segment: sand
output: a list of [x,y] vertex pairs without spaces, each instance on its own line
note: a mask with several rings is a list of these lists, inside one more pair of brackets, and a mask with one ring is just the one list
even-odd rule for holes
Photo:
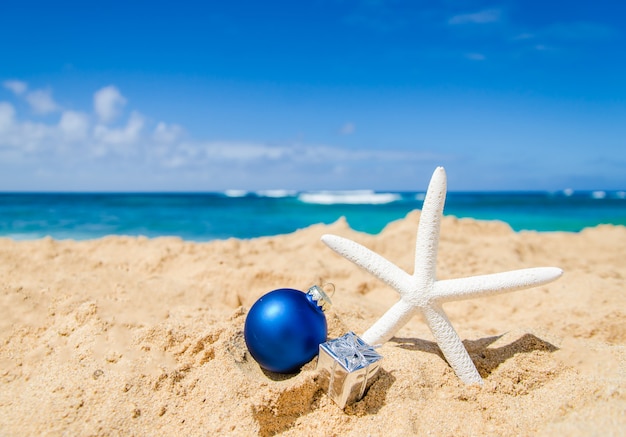
[[441,355],[425,323],[416,315],[395,337],[378,350],[384,357],[380,376],[363,399],[341,411],[319,388],[314,360],[295,375],[281,377],[263,372],[248,354],[242,334],[247,309],[262,295],[273,289],[287,287],[306,290],[310,285],[331,282],[336,286],[332,307],[327,313],[330,338],[352,330],[361,334],[398,299],[391,288],[328,249],[319,239],[324,232],[342,235],[366,245],[409,271],[413,263],[415,234],[419,214],[417,210],[375,236],[354,232],[343,219],[329,226],[318,225],[287,235],[268,238],[193,243],[174,238],[109,237],[85,242],[44,240],[20,242],[0,238],[0,436],[45,435],[99,436],[138,435],[388,435],[624,435],[626,424],[626,227],[601,226],[576,233],[513,232],[506,224],[445,217],[443,222],[438,265],[439,279],[541,266],[559,266],[566,272],[558,281],[532,289],[444,305],[485,381],[483,388],[461,384]]

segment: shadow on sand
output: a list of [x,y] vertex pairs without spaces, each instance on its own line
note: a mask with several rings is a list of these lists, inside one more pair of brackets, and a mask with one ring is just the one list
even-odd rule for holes
[[[559,349],[550,343],[530,333],[526,333],[508,344],[498,347],[492,348],[491,345],[501,339],[505,334],[483,338],[475,340],[468,340],[462,341],[464,345],[482,377],[486,378],[500,365],[517,354],[538,351],[554,352]],[[412,350],[430,353],[437,355],[445,360],[445,359],[437,343],[425,340],[410,338],[399,338],[395,337],[391,340],[397,342],[399,347],[408,350]]]

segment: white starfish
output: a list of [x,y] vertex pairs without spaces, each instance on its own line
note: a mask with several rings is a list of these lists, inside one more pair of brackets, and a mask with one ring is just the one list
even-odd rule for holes
[[446,302],[502,293],[535,286],[557,279],[562,273],[561,269],[554,267],[545,267],[524,269],[495,274],[436,281],[436,264],[441,221],[446,192],[446,175],[443,167],[438,167],[433,174],[424,201],[417,233],[414,274],[410,275],[383,257],[361,245],[348,239],[333,235],[322,235],[322,241],[339,254],[381,279],[396,290],[400,295],[400,300],[394,305],[373,325],[362,336],[363,340],[372,345],[379,344],[387,341],[418,312],[422,313],[434,337],[447,361],[461,380],[467,384],[483,384],[482,379],[458,335],[443,310],[442,304]]

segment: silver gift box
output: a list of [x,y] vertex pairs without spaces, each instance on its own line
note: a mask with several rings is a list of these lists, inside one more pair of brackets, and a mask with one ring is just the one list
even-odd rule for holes
[[320,344],[317,368],[320,375],[320,383],[334,402],[342,409],[347,405],[362,398],[367,389],[375,379],[379,370],[382,356],[375,351],[373,347],[365,342],[353,332],[349,332],[343,336]]

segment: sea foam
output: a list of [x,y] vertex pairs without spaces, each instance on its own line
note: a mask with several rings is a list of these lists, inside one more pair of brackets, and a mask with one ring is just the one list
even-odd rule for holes
[[279,189],[274,189],[272,190],[264,190],[256,191],[255,194],[260,197],[280,198],[289,197],[295,196],[297,192],[293,190]]
[[224,191],[224,195],[228,197],[238,198],[240,197],[244,197],[248,195],[248,191],[244,190],[233,189],[229,189]]
[[353,191],[326,191],[302,193],[298,196],[299,201],[306,203],[328,205],[335,204],[385,204],[394,202],[401,199],[401,195],[394,193],[377,193],[371,190],[355,190]]

